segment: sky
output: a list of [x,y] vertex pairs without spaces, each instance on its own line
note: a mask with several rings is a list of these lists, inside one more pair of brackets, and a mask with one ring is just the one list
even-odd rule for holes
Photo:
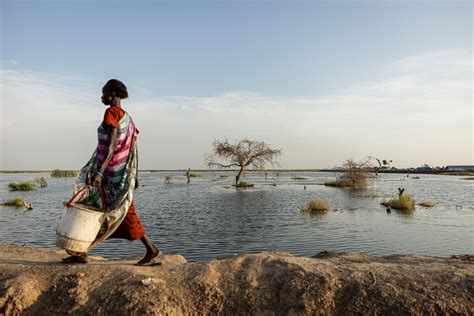
[[346,159],[362,160],[369,156],[392,160],[395,167],[436,166],[474,164],[473,133],[473,1],[99,1],[19,1],[1,0],[0,110],[0,170],[43,169],[80,169],[87,161],[97,145],[97,127],[101,122],[105,108],[100,99],[102,87],[108,79],[117,78],[127,85],[130,97],[121,103],[139,127],[140,169],[202,169],[215,139],[235,141],[245,138],[264,142],[283,151],[277,167],[302,169],[339,167]]

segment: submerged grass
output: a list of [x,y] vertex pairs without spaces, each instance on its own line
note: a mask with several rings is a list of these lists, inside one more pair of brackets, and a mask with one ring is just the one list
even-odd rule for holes
[[2,203],[2,205],[7,206],[20,207],[24,206],[24,199],[21,197],[16,197],[16,198],[8,200]]
[[237,185],[233,185],[237,188],[249,188],[254,187],[254,184],[249,183],[241,181],[241,183],[240,181]]
[[323,200],[315,199],[317,200],[313,200],[306,205],[301,208],[301,211],[311,213],[318,213],[325,212],[328,210],[328,206],[326,202],[322,201]]
[[299,176],[294,176],[296,177],[292,177],[291,179],[296,180],[305,180],[309,179],[309,177]]
[[393,209],[409,211],[409,210],[413,210],[415,205],[415,200],[409,195],[402,195],[401,197],[395,198],[392,199],[381,203],[382,205],[393,208]]
[[189,174],[189,177],[203,177],[203,175],[199,174]]
[[11,191],[24,191],[35,190],[36,188],[36,187],[35,183],[31,182],[23,182],[15,183],[17,182],[12,182],[8,185]]
[[77,176],[77,172],[73,170],[62,170],[56,169],[51,172],[51,177],[75,177]]

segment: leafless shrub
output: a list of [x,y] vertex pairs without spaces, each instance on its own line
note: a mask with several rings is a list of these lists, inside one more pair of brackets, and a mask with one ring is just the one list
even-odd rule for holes
[[349,159],[344,162],[343,167],[344,173],[335,181],[331,181],[324,184],[328,186],[343,187],[348,187],[356,189],[366,188],[370,177],[370,172],[372,169],[371,160],[369,159],[362,161],[356,161],[352,159]]

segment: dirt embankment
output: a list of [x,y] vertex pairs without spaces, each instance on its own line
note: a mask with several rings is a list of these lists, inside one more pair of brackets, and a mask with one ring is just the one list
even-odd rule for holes
[[260,315],[302,315],[315,314],[336,315],[359,314],[474,314],[474,257],[468,256],[448,259],[428,257],[407,256],[374,257],[361,254],[321,254],[313,258],[295,257],[289,254],[269,252],[231,257],[203,262],[188,263],[181,255],[163,255],[161,266],[147,267],[134,266],[131,259],[113,261],[95,257],[86,265],[63,264],[58,262],[66,254],[62,251],[24,248],[0,244],[0,314],[13,315],[62,315],[67,313],[84,315],[189,314]]

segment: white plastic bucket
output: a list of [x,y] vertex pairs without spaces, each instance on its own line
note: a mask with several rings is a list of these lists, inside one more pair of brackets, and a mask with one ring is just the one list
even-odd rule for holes
[[60,222],[57,229],[56,244],[58,246],[65,249],[76,252],[87,252],[89,247],[95,239],[100,229],[104,219],[105,213],[94,211],[81,206],[76,203],[69,208],[66,207],[63,212]]
[[[67,205],[64,209],[56,233],[56,246],[75,252],[86,253],[98,234],[105,217],[105,213],[92,210],[84,205],[73,203],[81,192],[90,188],[90,186],[87,186],[76,194]],[[102,196],[102,201],[104,205],[103,194]]]

